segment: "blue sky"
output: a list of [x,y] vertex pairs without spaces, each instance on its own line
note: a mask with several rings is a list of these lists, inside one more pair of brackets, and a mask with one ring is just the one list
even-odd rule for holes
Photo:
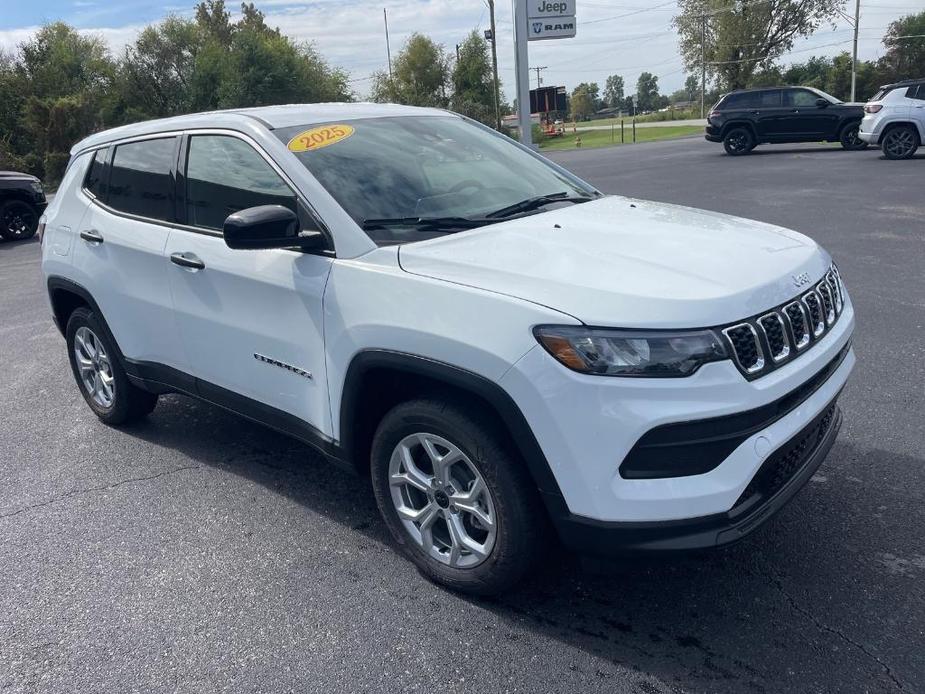
[[[488,10],[483,0],[254,0],[271,24],[297,40],[313,42],[330,63],[349,70],[357,95],[365,96],[371,72],[387,67],[381,8],[388,7],[393,55],[413,31],[425,32],[451,50],[472,28],[485,29],[488,25]],[[582,81],[604,82],[608,74],[622,74],[629,88],[642,70],[658,74],[662,91],[667,93],[681,87],[685,76],[670,21],[677,8],[665,0],[578,0],[578,35],[575,39],[530,44],[530,65],[549,66],[543,73],[544,83],[572,86]],[[81,30],[102,36],[116,53],[133,40],[142,27],[171,13],[191,16],[196,0],[169,0],[165,3],[148,0],[0,0],[0,49],[12,51],[44,22],[64,19]],[[925,10],[925,0],[863,0],[859,51],[861,58],[874,58],[883,53],[880,40],[889,22],[901,15]],[[847,21],[839,20],[835,27],[824,27],[809,39],[799,41],[786,62],[804,60],[812,55],[831,55],[851,48],[851,29]],[[507,97],[513,96],[513,48],[510,0],[498,0],[499,63]],[[229,0],[228,7],[238,8],[237,0]]]

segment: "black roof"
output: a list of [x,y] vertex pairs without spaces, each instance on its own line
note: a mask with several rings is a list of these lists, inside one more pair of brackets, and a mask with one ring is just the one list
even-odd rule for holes
[[925,82],[925,77],[905,80],[890,84],[884,85],[880,89],[889,89],[901,87],[906,86],[910,86],[918,84]]
[[733,94],[780,89],[791,89],[795,88],[808,89],[816,89],[818,88],[802,85],[771,85],[769,86],[756,87],[739,89],[728,92],[726,95]]

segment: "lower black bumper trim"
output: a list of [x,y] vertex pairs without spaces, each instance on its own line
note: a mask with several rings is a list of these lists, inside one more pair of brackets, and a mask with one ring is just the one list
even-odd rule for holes
[[[698,518],[658,522],[614,522],[598,521],[568,513],[553,518],[558,534],[565,545],[582,554],[605,557],[639,553],[697,550],[722,546],[737,542],[758,528],[788,503],[809,480],[821,464],[834,444],[841,426],[842,414],[832,400],[823,410],[834,407],[834,414],[827,430],[796,472],[775,494],[744,511],[736,508],[729,512]],[[803,435],[802,431],[793,438]]]

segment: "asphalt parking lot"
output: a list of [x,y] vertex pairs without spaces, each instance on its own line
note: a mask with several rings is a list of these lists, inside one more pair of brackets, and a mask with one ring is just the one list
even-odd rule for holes
[[889,163],[875,151],[849,153],[826,147],[759,148],[752,157],[728,158],[719,146],[694,139],[557,154],[553,158],[606,191],[709,208],[793,227],[823,242],[837,260],[857,308],[857,369],[841,400],[845,418],[840,439],[812,482],[776,519],[751,538],[725,551],[589,570],[551,547],[547,563],[517,593],[489,602],[461,598],[426,582],[393,551],[364,481],[330,468],[306,447],[207,405],[168,395],[147,422],[122,430],[106,428],[88,410],[73,383],[61,338],[52,324],[42,296],[38,242],[0,244],[0,644],[0,690],[15,692],[662,692],[801,692],[922,691],[925,687],[925,363],[925,157]]

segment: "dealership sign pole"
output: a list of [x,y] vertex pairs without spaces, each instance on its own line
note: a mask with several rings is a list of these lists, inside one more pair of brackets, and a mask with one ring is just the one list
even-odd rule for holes
[[571,38],[576,35],[576,0],[514,0],[515,10],[514,16],[515,62],[519,123],[522,144],[532,146],[528,45],[529,41]]

